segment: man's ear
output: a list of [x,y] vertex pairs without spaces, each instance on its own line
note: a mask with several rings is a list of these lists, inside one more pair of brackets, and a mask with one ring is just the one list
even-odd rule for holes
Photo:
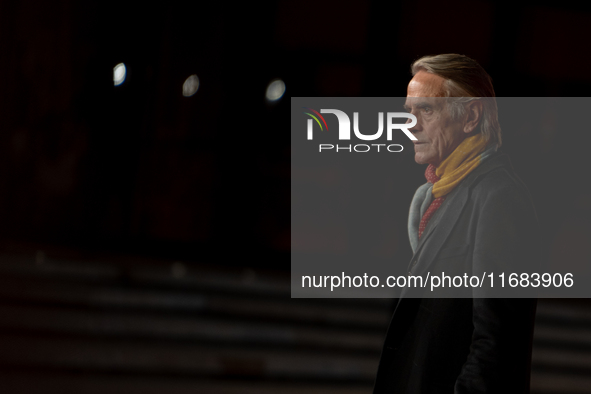
[[473,132],[476,128],[480,122],[482,117],[483,111],[483,105],[481,100],[473,100],[468,103],[466,107],[466,116],[464,126],[464,130],[463,128],[464,133],[469,134]]

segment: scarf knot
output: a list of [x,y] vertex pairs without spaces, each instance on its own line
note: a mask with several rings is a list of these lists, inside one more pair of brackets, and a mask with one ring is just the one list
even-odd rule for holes
[[425,172],[425,176],[428,182],[433,184],[432,191],[432,195],[434,198],[420,220],[418,234],[419,240],[429,221],[445,200],[448,194],[484,160],[496,151],[496,147],[487,147],[487,140],[480,134],[466,138],[437,168],[433,164],[429,164]]

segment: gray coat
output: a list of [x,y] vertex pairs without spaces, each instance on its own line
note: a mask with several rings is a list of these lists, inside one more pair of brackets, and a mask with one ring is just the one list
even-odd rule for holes
[[[373,393],[529,393],[531,349],[536,303],[535,299],[491,298],[490,290],[468,288],[446,289],[435,296],[424,289],[404,289],[399,300],[386,336]],[[411,275],[463,275],[499,274],[518,271],[524,262],[537,261],[535,242],[539,240],[537,219],[529,193],[514,171],[507,156],[500,151],[483,162],[452,191],[427,225],[408,268]]]

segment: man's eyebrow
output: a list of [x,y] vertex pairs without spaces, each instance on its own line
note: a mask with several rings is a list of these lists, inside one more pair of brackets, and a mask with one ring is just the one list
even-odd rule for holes
[[415,103],[411,106],[404,104],[403,107],[406,111],[411,112],[412,107],[414,107],[420,109],[427,107],[431,107],[434,106],[430,103],[426,101],[420,101],[422,102]]

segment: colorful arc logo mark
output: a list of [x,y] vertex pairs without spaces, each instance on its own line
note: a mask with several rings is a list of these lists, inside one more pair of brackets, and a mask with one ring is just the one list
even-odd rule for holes
[[[321,114],[313,109],[306,107],[301,107],[303,108],[311,111],[317,115],[323,122],[326,127],[326,128],[328,132],[328,127],[325,120]],[[321,129],[322,131],[323,129],[322,125],[317,117],[312,114],[308,112],[303,112],[306,114],[312,117],[319,125]]]

